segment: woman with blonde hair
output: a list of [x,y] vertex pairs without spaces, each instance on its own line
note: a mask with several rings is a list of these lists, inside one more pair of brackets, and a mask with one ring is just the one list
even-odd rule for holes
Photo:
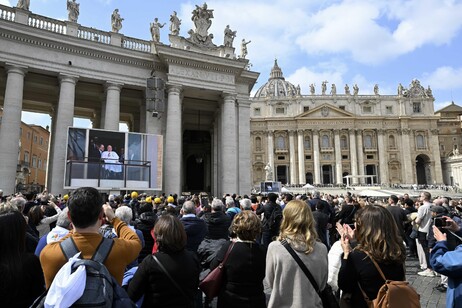
[[406,257],[406,251],[395,222],[390,212],[385,207],[369,205],[358,211],[356,216],[354,236],[358,242],[353,250],[350,245],[351,236],[346,232],[342,233],[341,241],[343,252],[338,279],[339,288],[345,293],[351,294],[351,307],[368,307],[364,294],[371,301],[376,298],[379,290],[385,282],[381,275],[374,264],[373,260],[377,263],[387,280],[393,280],[400,281],[405,280],[404,262]]
[[[320,290],[323,290],[326,285],[328,273],[327,249],[325,245],[318,241],[313,215],[309,206],[304,202],[300,200],[292,200],[286,206],[283,211],[283,217],[280,229],[280,233],[277,241],[271,242],[268,249],[266,261],[266,273],[265,282],[271,289],[271,295],[269,300],[268,307],[304,307],[309,303],[311,303],[310,307],[322,307],[322,302],[316,290],[302,269],[289,251],[291,248],[306,267],[313,277]],[[285,247],[287,241],[289,248]]]

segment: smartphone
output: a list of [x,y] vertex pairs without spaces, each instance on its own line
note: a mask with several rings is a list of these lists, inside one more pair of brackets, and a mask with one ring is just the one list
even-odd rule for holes
[[434,224],[437,228],[438,227],[450,226],[450,222],[447,221],[445,217],[437,217],[435,218],[434,219]]

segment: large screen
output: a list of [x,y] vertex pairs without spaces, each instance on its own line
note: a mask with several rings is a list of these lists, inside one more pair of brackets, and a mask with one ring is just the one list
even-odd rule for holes
[[133,189],[144,190],[162,190],[162,169],[163,141],[162,136],[158,135],[91,129],[69,127],[68,131],[67,154],[65,178],[65,189],[71,189],[83,186],[92,186],[100,189],[115,190]]

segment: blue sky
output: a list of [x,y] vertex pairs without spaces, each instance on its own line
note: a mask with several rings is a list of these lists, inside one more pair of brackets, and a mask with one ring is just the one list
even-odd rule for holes
[[[239,42],[244,38],[252,41],[248,46],[248,56],[253,70],[261,73],[253,93],[267,81],[270,70],[276,57],[286,79],[296,85],[300,84],[303,94],[309,94],[309,84],[314,83],[318,94],[323,80],[336,84],[340,94],[345,84],[358,84],[361,94],[373,93],[374,84],[379,84],[380,94],[395,94],[398,83],[408,86],[414,78],[419,79],[424,87],[431,86],[435,99],[435,111],[452,102],[462,105],[462,0],[256,0],[211,0],[206,2],[214,12],[213,24],[208,33],[214,33],[214,43],[220,46],[223,42],[223,31],[226,25],[237,31],[235,46],[239,54]],[[149,23],[156,17],[168,24],[161,30],[161,42],[168,44],[169,15],[175,10],[182,21],[180,35],[187,37],[187,31],[192,28],[191,13],[195,4],[202,5],[199,1],[159,0],[77,0],[80,4],[79,24],[110,32],[110,15],[116,7],[124,19],[121,34],[150,41]],[[31,0],[30,10],[34,13],[57,19],[67,19],[66,0]],[[0,0],[3,5],[15,6],[18,0]],[[37,121],[38,117],[33,117],[23,116],[24,122]]]

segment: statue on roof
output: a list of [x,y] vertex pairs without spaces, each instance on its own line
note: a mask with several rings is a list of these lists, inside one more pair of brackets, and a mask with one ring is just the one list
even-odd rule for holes
[[165,23],[162,24],[159,22],[157,16],[154,20],[154,22],[150,24],[150,29],[152,37],[152,40],[155,42],[160,42],[160,28],[163,28],[165,25]]
[[26,10],[29,10],[30,4],[30,0],[18,0],[18,2],[16,6],[18,8]]
[[336,85],[334,84],[331,85],[331,90],[330,94],[334,96],[337,94],[336,89]]
[[401,83],[399,83],[397,93],[398,91],[398,96],[402,96],[403,94],[403,92],[404,88]]
[[170,34],[173,35],[178,35],[180,30],[181,20],[177,17],[177,13],[175,10],[172,15],[170,17],[170,28],[169,26]]
[[345,93],[346,95],[350,95],[350,89],[348,85],[349,84],[345,84]]
[[378,84],[375,84],[374,89],[374,93],[375,95],[379,95],[379,88]]
[[353,87],[354,95],[358,95],[359,91],[359,88],[357,84],[356,83]]
[[79,14],[79,5],[81,5],[74,0],[68,0],[67,3],[68,16],[68,20],[72,22],[77,22]]
[[428,88],[426,90],[426,95],[427,97],[432,98],[433,96],[432,91],[429,85]]
[[121,29],[122,27],[122,22],[124,19],[120,17],[119,10],[117,9],[115,9],[112,14],[111,18],[112,32],[118,33]]
[[244,58],[246,57],[248,53],[247,46],[247,45],[252,42],[250,41],[246,42],[245,39],[242,39],[241,46],[241,56],[240,56],[242,59],[246,59]]
[[234,39],[236,36],[236,31],[232,31],[229,26],[230,25],[227,25],[224,31],[224,46],[227,47],[232,47]]
[[323,81],[322,84],[321,88],[322,92],[322,95],[325,95],[326,94],[327,86],[328,81]]
[[310,85],[310,94],[313,95],[315,94],[315,86],[312,82]]

